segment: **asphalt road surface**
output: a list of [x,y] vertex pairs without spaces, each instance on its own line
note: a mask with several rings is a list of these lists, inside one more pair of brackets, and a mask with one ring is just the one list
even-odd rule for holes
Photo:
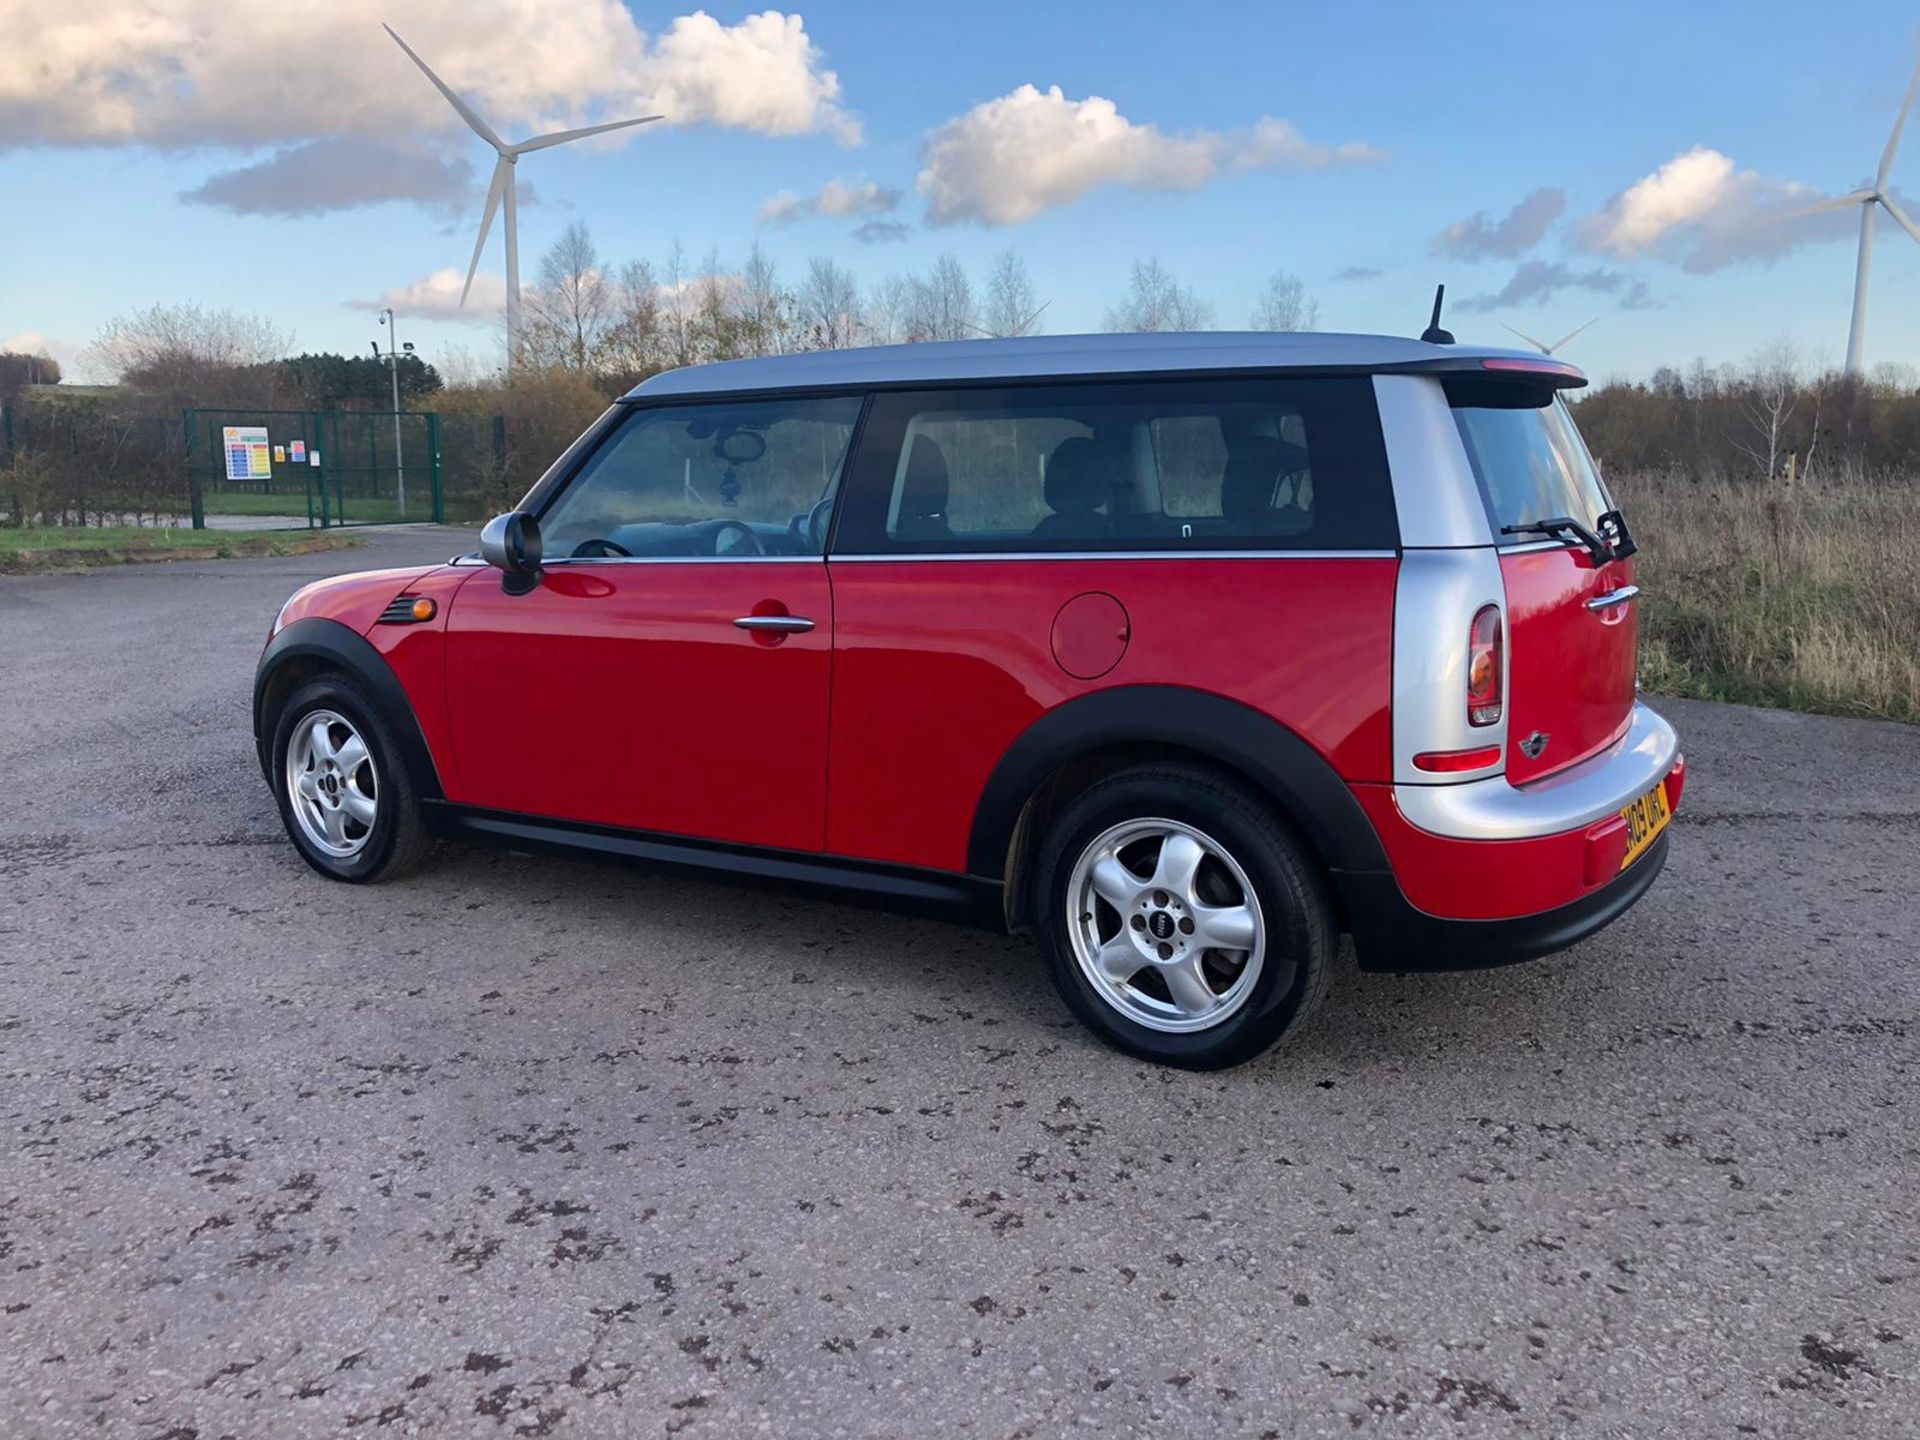
[[0,579],[0,1436],[434,1435],[931,1436],[1396,1434],[1910,1436],[1920,1432],[1920,897],[1920,730],[1674,702],[1693,768],[1666,875],[1634,913],[1569,955],[1502,971],[1414,978],[1363,975],[1344,959],[1324,1014],[1284,1053],[1219,1076],[1161,1071],[1102,1050],[1065,1015],[1025,943],[834,903],[452,846],[416,879],[357,890],[314,877],[286,842],[251,752],[246,697],[270,616],[295,585],[324,573],[447,555],[464,537],[414,529],[349,553]]

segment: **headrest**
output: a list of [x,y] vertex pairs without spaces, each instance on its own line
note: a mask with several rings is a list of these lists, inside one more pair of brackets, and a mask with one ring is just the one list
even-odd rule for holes
[[1102,448],[1090,437],[1074,437],[1061,441],[1053,452],[1046,467],[1043,493],[1046,504],[1056,513],[1081,514],[1093,512],[1112,494],[1118,479],[1118,459],[1113,452]]
[[908,459],[898,514],[904,518],[924,518],[944,514],[949,496],[949,475],[944,453],[936,441],[925,435],[915,437]]
[[1272,436],[1243,435],[1232,440],[1222,477],[1221,512],[1228,519],[1255,519],[1274,508],[1274,498],[1281,475],[1307,469],[1308,456],[1305,448]]

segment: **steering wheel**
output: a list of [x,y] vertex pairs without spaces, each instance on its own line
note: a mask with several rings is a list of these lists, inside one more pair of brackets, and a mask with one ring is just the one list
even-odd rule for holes
[[716,557],[728,552],[721,545],[722,537],[730,531],[737,531],[746,537],[750,549],[754,554],[764,556],[767,552],[758,534],[743,522],[732,520],[724,520],[719,522],[712,534],[713,553]]
[[580,542],[571,553],[571,557],[576,559],[613,557],[632,558],[632,552],[617,543],[603,537],[593,537]]

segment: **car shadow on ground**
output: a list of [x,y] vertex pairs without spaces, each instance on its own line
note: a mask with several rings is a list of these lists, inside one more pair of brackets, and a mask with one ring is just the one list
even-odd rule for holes
[[[398,888],[401,894],[444,887],[484,893],[487,909],[533,917],[523,949],[562,944],[614,951],[617,963],[586,982],[605,986],[600,1005],[655,1004],[662,998],[648,949],[668,941],[675,956],[724,958],[736,987],[785,986],[801,975],[826,993],[857,992],[866,1011],[897,1018],[882,1030],[897,1037],[906,1064],[938,1035],[916,1032],[911,1020],[960,1005],[997,1028],[1002,1043],[1074,1048],[1086,1063],[1138,1064],[1106,1048],[1079,1026],[1056,994],[1032,940],[790,888],[668,875],[615,861],[538,856],[448,842],[425,875]],[[1253,1077],[1327,1069],[1471,1067],[1477,1058],[1577,1046],[1594,1032],[1637,1023],[1642,1017],[1634,980],[1642,937],[1655,934],[1658,886],[1646,906],[1567,953],[1514,966],[1419,973],[1377,973],[1360,969],[1350,941],[1343,938],[1326,1001],[1319,1013],[1275,1051],[1235,1073]],[[743,1041],[753,1022],[741,1015]]]

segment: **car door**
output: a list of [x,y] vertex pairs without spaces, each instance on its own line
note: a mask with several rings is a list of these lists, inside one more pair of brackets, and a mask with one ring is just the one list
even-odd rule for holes
[[1316,747],[1344,777],[1379,780],[1390,775],[1390,669],[1397,530],[1371,383],[1364,377],[1015,382],[957,390],[893,390],[874,397],[829,558],[837,614],[827,847],[837,855],[946,870],[965,870],[979,802],[1001,758],[1046,713],[1098,690],[1171,686],[1223,695],[1261,711]]
[[461,588],[448,622],[446,681],[463,804],[567,821],[781,849],[816,851],[822,847],[833,613],[821,542],[860,405],[859,396],[638,407],[612,429],[540,515],[546,560],[539,582],[523,592],[486,573]]

